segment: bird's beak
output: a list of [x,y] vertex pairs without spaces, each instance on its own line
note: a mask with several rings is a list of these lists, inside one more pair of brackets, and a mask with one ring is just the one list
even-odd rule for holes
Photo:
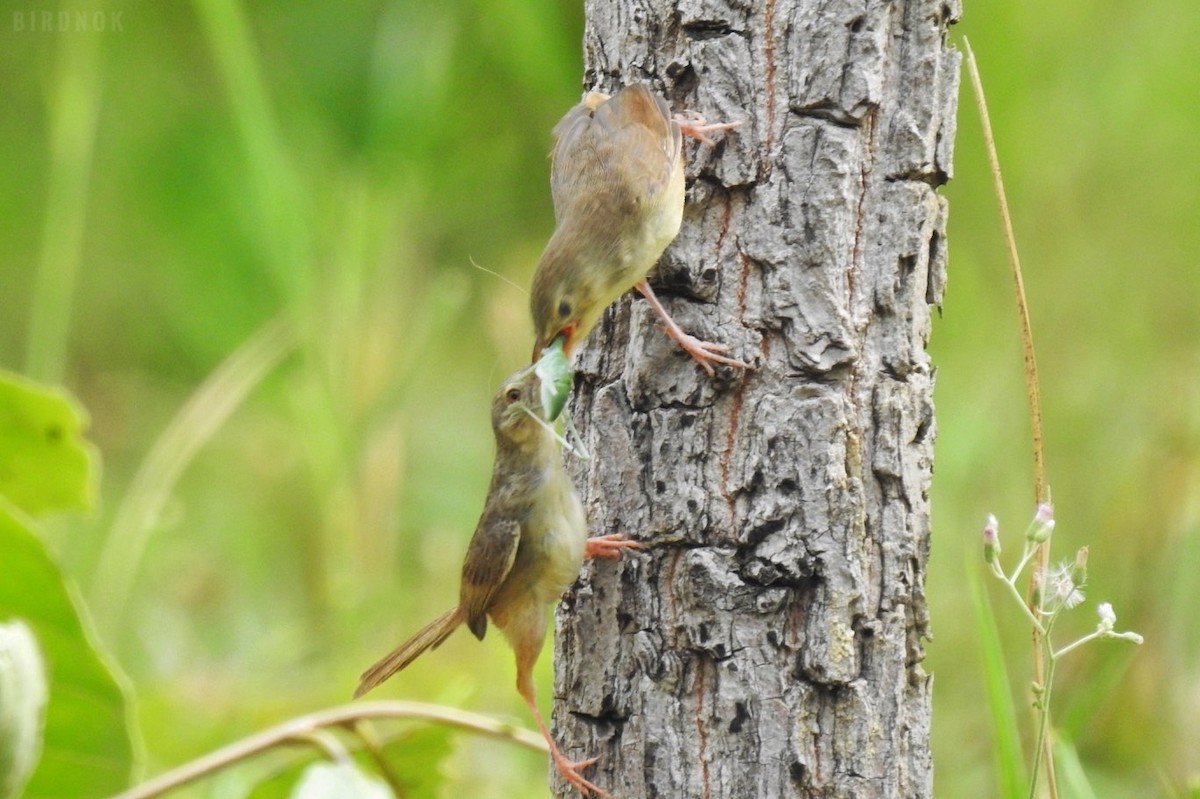
[[555,341],[560,336],[563,340],[563,353],[569,357],[573,349],[575,332],[577,328],[577,322],[571,322],[555,333],[547,337],[539,338],[534,347],[531,359],[531,363],[536,363],[541,357],[546,347]]
[[[563,351],[566,356],[570,356],[574,345],[578,322],[572,321],[561,329],[558,334],[563,340]],[[553,342],[556,337],[552,337],[550,342]]]

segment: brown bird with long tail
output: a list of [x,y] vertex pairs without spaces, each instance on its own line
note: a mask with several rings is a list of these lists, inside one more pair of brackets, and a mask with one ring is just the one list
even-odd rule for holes
[[483,639],[489,620],[504,634],[516,657],[517,689],[532,713],[549,746],[554,765],[582,794],[608,795],[579,773],[596,759],[572,762],[561,752],[537,706],[532,671],[544,643],[548,621],[548,609],[577,578],[584,556],[617,556],[623,548],[640,546],[618,534],[588,538],[584,509],[563,466],[557,439],[545,419],[540,397],[540,382],[534,368],[525,368],[507,379],[492,401],[492,422],[496,443],[496,458],[486,502],[463,563],[459,604],[431,622],[363,673],[354,697],[359,697],[407,666],[426,650],[437,647],[464,622],[477,638]]

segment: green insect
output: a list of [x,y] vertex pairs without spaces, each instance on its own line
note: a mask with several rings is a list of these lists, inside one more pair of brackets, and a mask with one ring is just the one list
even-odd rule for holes
[[540,398],[546,421],[551,422],[556,420],[564,408],[573,383],[573,372],[564,349],[565,335],[559,335],[543,350],[542,357],[532,366],[540,381]]

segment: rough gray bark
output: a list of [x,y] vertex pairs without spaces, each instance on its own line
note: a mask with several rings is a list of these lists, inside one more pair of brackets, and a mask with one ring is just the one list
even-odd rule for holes
[[622,531],[646,543],[647,551],[590,565],[558,615],[555,729],[569,756],[600,756],[589,777],[619,797],[919,797],[931,795],[930,678],[921,667],[928,622],[923,592],[929,542],[929,499],[933,441],[932,372],[925,347],[944,282],[946,205],[935,189],[949,178],[960,58],[945,40],[959,1],[588,0],[586,38],[586,87],[607,91],[643,79],[660,88],[675,108],[701,111],[711,120],[747,120],[715,150],[688,146],[689,193],[683,228],[651,279],[682,327],[758,364],[745,376],[723,367],[713,381],[660,332],[645,301],[629,295],[609,310],[580,355],[572,414],[594,459],[572,465],[595,534]]

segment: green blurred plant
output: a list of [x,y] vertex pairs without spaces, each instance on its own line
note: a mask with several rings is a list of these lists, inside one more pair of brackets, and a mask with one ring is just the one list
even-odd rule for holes
[[0,550],[3,554],[4,573],[0,583],[0,742],[0,798],[22,796],[28,799],[67,799],[108,795],[126,786],[133,762],[133,735],[123,683],[93,639],[85,608],[45,545],[31,515],[89,508],[95,493],[96,451],[81,435],[87,420],[81,408],[67,394],[0,370]]
[[[1033,459],[1034,495],[1039,507],[1026,532],[1021,557],[1011,573],[1006,573],[1000,564],[1000,546],[997,519],[992,515],[984,529],[984,559],[1031,623],[1034,652],[1034,680],[1032,684],[1037,733],[1029,775],[1028,799],[1036,799],[1040,775],[1044,769],[1047,789],[1051,799],[1059,797],[1055,763],[1055,744],[1052,738],[1050,706],[1056,665],[1062,656],[1088,642],[1102,638],[1116,638],[1142,644],[1143,638],[1135,632],[1115,633],[1115,615],[1109,603],[1099,605],[1100,622],[1096,630],[1056,650],[1051,639],[1053,625],[1063,611],[1082,603],[1087,571],[1088,547],[1079,549],[1073,563],[1050,568],[1050,542],[1055,525],[1045,468],[1043,412],[1032,326],[1015,236],[981,79],[973,51],[964,36],[968,71],[974,91],[1002,224],[1015,293],[1024,366]],[[1006,796],[1015,796],[1016,774],[1020,769],[1011,714],[998,697],[1008,688],[1003,668],[997,664],[999,654],[994,642],[994,623],[985,626],[985,645],[989,650],[985,663],[989,677],[991,705],[1001,745],[1000,780]],[[1023,597],[1015,582],[1031,562],[1027,597]],[[1082,769],[1071,772],[1077,782],[1082,775]]]
[[62,379],[66,358],[70,318],[78,272],[82,263],[87,198],[100,101],[98,86],[101,76],[98,39],[91,36],[79,39],[59,38],[52,88],[46,97],[49,116],[49,170],[40,248],[35,274],[25,368],[26,373],[37,379],[55,383]]
[[[487,253],[514,249],[508,227],[546,194],[507,177],[544,156],[524,140],[544,127],[529,110],[561,104],[552,97],[519,105],[479,85],[474,67],[482,58],[504,62],[486,71],[499,80],[516,70],[573,84],[577,70],[545,69],[563,56],[553,3],[485,9],[525,48],[518,58],[504,47],[459,42],[484,4],[331,7],[279,14],[232,0],[195,0],[193,19],[148,6],[120,36],[59,35],[13,41],[40,56],[38,41],[55,42],[53,79],[44,86],[49,129],[45,213],[38,219],[42,257],[33,273],[27,343],[29,368],[54,376],[66,372],[92,390],[113,377],[147,382],[153,390],[130,396],[130,419],[101,417],[129,467],[117,474],[113,517],[93,519],[98,535],[64,539],[104,631],[138,676],[153,763],[196,749],[193,738],[225,737],[243,716],[261,717],[261,706],[313,701],[314,690],[337,694],[361,632],[413,602],[411,576],[422,577],[422,551],[398,558],[395,541],[426,530],[429,505],[456,508],[477,447],[467,425],[446,425],[470,399],[459,369],[485,369],[494,354],[486,327],[466,314],[472,299],[463,243],[445,242],[470,230],[469,247],[496,237]],[[197,681],[253,695],[257,677],[274,690],[222,716],[220,691],[194,726],[177,724]],[[192,657],[224,626],[254,643],[221,654],[248,664],[264,651],[277,660],[227,675]],[[252,434],[232,452],[246,462],[219,464],[238,484],[207,506],[195,499],[195,476],[248,428]],[[442,738],[404,736],[381,745],[390,752],[403,746],[434,775],[451,748]],[[279,81],[278,40],[309,24],[307,61],[288,50],[284,69],[312,69],[306,79]],[[411,437],[441,457],[418,470],[435,492],[404,478]],[[119,330],[118,342],[154,360],[106,363],[94,341]],[[120,295],[120,325],[75,316],[112,293]],[[256,523],[254,476],[282,495],[268,515],[274,527]],[[487,141],[464,142],[464,133],[503,114],[524,124],[498,127]],[[255,796],[287,795],[302,777],[298,770],[271,787],[253,781]],[[193,597],[194,567],[206,557],[219,573]],[[139,50],[166,82],[135,81]],[[184,73],[188,111],[173,116],[171,95]],[[96,780],[96,796],[128,785],[126,776],[114,783]],[[85,726],[89,735],[112,746],[113,730]],[[303,791],[317,791],[332,772],[317,770]],[[325,46],[358,25],[364,38]],[[203,518],[214,503],[229,517]],[[198,617],[207,612],[222,614],[215,626]],[[376,600],[381,585],[390,585],[387,603]],[[94,282],[76,294],[76,277]],[[431,376],[428,363],[450,364]],[[451,694],[470,695],[449,679]],[[182,373],[185,391],[169,387]],[[454,58],[470,49],[470,64]]]
[[[1062,613],[1083,603],[1087,575],[1088,547],[1078,549],[1073,562],[1065,562],[1048,569],[1033,568],[1030,579],[1035,588],[1029,605],[1015,584],[1041,548],[1049,549],[1055,525],[1052,505],[1043,502],[1038,508],[1023,537],[1022,555],[1010,573],[1006,572],[1000,562],[1001,547],[998,521],[991,515],[983,531],[983,555],[985,561],[1029,622],[1046,667],[1043,676],[1032,685],[1036,723],[1036,739],[1030,771],[1028,798],[1035,799],[1041,771],[1043,752],[1055,750],[1051,737],[1051,705],[1056,667],[1063,656],[1090,642],[1103,639],[1125,640],[1140,645],[1144,638],[1135,632],[1115,630],[1116,617],[1111,604],[1106,602],[1098,606],[1099,622],[1093,631],[1059,647],[1055,646],[1052,639],[1053,628]],[[1056,788],[1051,787],[1051,796],[1057,795]],[[1053,768],[1047,765],[1047,774],[1053,773]],[[1083,775],[1080,768],[1076,781]],[[1050,786],[1057,784],[1048,777]]]
[[93,593],[99,617],[106,621],[118,620],[123,613],[149,539],[177,481],[199,451],[270,372],[274,370],[294,346],[292,330],[285,320],[277,319],[268,323],[224,361],[193,393],[155,442],[136,473],[119,506],[95,572]]

